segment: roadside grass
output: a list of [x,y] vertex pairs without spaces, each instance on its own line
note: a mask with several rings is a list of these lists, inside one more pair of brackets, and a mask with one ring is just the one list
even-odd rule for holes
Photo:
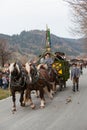
[[10,91],[9,89],[3,90],[5,89],[0,88],[0,100],[1,100],[5,98],[9,97],[10,94],[11,96]]

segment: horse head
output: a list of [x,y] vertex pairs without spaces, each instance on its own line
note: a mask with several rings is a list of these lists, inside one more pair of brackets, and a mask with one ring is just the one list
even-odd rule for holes
[[25,64],[25,68],[26,70],[28,75],[29,83],[32,83],[37,71],[36,70],[35,66],[31,63],[26,62],[28,63]]
[[11,63],[9,67],[9,73],[11,78],[19,79],[18,78],[20,77],[20,73],[21,73],[19,65],[15,62],[16,63]]

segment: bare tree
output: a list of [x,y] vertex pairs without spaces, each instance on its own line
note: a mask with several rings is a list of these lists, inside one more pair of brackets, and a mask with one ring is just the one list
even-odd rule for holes
[[70,29],[72,33],[73,32],[74,35],[81,36],[84,38],[83,44],[84,52],[87,53],[87,0],[63,0],[67,2],[71,10],[72,18],[71,16],[71,20],[73,25]]
[[72,20],[75,28],[74,29],[74,31],[78,34],[80,34],[84,36],[85,37],[87,37],[87,0],[65,0],[63,1],[67,1],[72,10],[72,15],[73,13],[72,17],[73,15]]
[[11,52],[10,52],[8,44],[6,40],[2,39],[0,39],[0,62],[2,67],[4,67],[4,64],[8,62],[7,61],[11,58]]

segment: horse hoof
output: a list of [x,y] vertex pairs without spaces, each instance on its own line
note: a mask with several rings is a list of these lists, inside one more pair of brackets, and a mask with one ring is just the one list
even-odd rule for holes
[[36,106],[33,104],[30,106],[32,109],[35,109]]
[[55,94],[53,90],[52,95],[53,97]]
[[25,107],[25,103],[22,103],[21,106],[24,107]]
[[51,96],[50,99],[53,100],[53,96]]
[[12,108],[12,112],[15,112],[16,110],[16,108]]
[[54,93],[55,95],[57,91],[54,91]]
[[39,98],[39,96],[36,97]]
[[40,106],[41,109],[45,108],[45,106]]
[[46,101],[44,101],[44,104],[46,104]]

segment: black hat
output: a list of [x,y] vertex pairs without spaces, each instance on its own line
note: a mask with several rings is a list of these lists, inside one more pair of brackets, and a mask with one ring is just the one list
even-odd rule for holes
[[55,52],[56,55],[65,55],[65,53],[61,52]]
[[77,66],[77,64],[75,63],[71,64]]
[[46,52],[44,55],[46,56],[47,54],[50,55],[51,55],[50,52]]

